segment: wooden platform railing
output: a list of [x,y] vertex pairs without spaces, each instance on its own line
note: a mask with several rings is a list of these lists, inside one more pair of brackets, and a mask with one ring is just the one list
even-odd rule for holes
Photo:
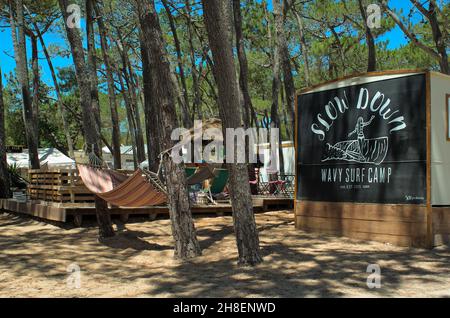
[[68,202],[72,203],[93,202],[94,200],[94,196],[84,185],[76,169],[60,169],[56,170],[29,170],[29,176],[30,184],[28,187],[28,194],[31,200],[40,200],[63,203]]

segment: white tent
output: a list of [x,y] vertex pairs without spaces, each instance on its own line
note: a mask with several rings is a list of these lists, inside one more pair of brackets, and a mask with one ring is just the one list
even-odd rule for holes
[[[125,155],[130,154],[128,155],[133,155],[133,150],[132,146],[126,146],[122,145],[120,148],[121,155]],[[110,155],[111,153],[111,152],[108,147],[104,146],[102,149],[103,154],[107,154]]]
[[[284,175],[295,175],[295,152],[294,143],[291,141],[283,141],[282,145],[284,168]],[[262,153],[264,160],[264,166],[261,170],[261,181],[265,182],[269,181],[269,177],[268,170],[274,170],[279,172],[280,168],[280,162],[279,149],[276,149],[276,153],[278,157],[277,160],[277,164],[276,169],[270,169],[271,163],[271,151],[270,144],[259,144],[259,152]]]
[[[56,148],[43,148],[38,150],[39,158],[41,165],[47,164],[50,169],[74,169],[76,165],[75,166],[75,161],[65,155]],[[29,169],[29,155],[27,150],[23,150],[25,151],[21,153],[7,153],[7,161],[8,165],[14,165],[18,168],[22,168]]]

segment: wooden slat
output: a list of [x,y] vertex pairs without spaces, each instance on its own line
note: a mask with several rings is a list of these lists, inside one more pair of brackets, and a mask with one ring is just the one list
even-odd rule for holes
[[48,220],[62,222],[66,222],[66,214],[64,209],[49,205],[45,205],[39,204],[32,202],[28,202],[24,203],[13,200],[6,200],[3,202],[4,210],[28,215]]
[[[320,233],[325,235],[336,236],[345,236],[354,239],[368,241],[380,242],[392,244],[398,246],[407,247],[416,246],[420,246],[424,245],[423,240],[417,239],[415,241],[413,237],[407,236],[392,235],[380,234],[369,233],[359,232],[349,232],[344,234],[341,232],[330,230],[321,230]],[[300,229],[306,232],[317,233],[317,229],[304,227],[306,228]]]
[[348,203],[329,203],[297,201],[295,210],[296,218],[296,227],[303,230],[367,240],[377,241],[404,246],[408,246],[427,247],[427,206],[399,205],[360,204]]
[[361,232],[365,233],[407,236],[426,236],[426,223],[406,222],[382,221],[375,221],[351,219],[330,218],[314,217],[297,216],[297,223],[300,228],[308,228],[320,230],[330,230],[343,233],[354,232]]
[[433,208],[433,221],[434,233],[437,234],[450,235],[450,207],[443,207],[441,208]]
[[87,201],[92,202],[95,198],[84,185],[79,175],[77,170],[63,169],[59,169],[57,170],[30,170],[29,174],[31,183],[27,190],[31,199],[58,202],[70,202],[74,203]]
[[302,202],[297,202],[296,215],[303,216],[331,218],[354,219],[360,220],[387,221],[420,222],[426,222],[426,207],[424,206],[419,207],[410,205],[389,205],[367,204],[345,203],[333,203],[311,202]]
[[84,186],[63,186],[45,185],[30,185],[29,188],[31,190],[46,190],[61,191],[59,192],[65,191],[69,192],[67,191],[86,193],[92,193]]

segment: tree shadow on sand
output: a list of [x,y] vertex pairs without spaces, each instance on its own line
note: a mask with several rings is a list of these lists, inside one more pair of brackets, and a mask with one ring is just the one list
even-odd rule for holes
[[[66,267],[72,263],[77,263],[86,274],[101,277],[106,281],[119,278],[129,287],[141,281],[138,296],[203,297],[335,297],[362,295],[390,297],[414,294],[420,296],[436,286],[450,289],[450,249],[425,250],[389,247],[381,244],[320,235],[295,230],[290,215],[269,214],[257,216],[257,220],[264,263],[253,268],[241,268],[237,266],[237,253],[231,218],[197,222],[198,235],[203,251],[203,256],[187,262],[172,261],[173,243],[168,222],[134,224],[120,229],[116,238],[102,244],[97,243],[97,228],[86,228],[63,230],[49,226],[39,226],[27,227],[28,221],[23,222],[25,229],[20,231],[21,222],[13,217],[1,217],[0,224],[6,232],[0,231],[0,270],[8,272],[9,280],[0,283],[6,289],[14,279],[41,277],[45,272],[45,279],[56,279],[65,285]],[[366,283],[368,275],[366,267],[370,264],[380,264],[382,272],[382,288],[378,290],[368,290]],[[95,294],[95,285],[90,292]]]

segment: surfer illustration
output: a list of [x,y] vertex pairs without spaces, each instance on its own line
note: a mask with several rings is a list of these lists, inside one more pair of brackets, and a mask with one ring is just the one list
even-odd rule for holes
[[364,158],[362,154],[362,151],[364,147],[365,137],[364,132],[364,128],[368,126],[372,123],[376,116],[372,116],[370,120],[368,122],[364,122],[364,119],[361,117],[358,118],[357,123],[355,129],[347,136],[350,137],[355,134],[357,134],[358,146],[359,144],[360,152],[360,160],[364,160]]
[[364,132],[364,128],[368,126],[372,123],[375,118],[375,116],[372,116],[370,120],[368,122],[364,122],[364,119],[361,117],[358,118],[357,123],[355,130],[351,132],[348,136],[349,137],[350,137],[356,133],[357,133],[358,139],[358,140],[362,139],[363,140],[365,139]]
[[358,118],[355,129],[347,136],[350,137],[356,134],[357,139],[342,141],[335,144],[336,145],[327,144],[328,149],[324,152],[326,157],[322,161],[340,160],[361,163],[368,163],[378,165],[384,161],[388,151],[388,137],[383,137],[372,139],[366,139],[363,129],[372,124],[375,118],[373,115],[369,121],[365,122],[363,117]]

